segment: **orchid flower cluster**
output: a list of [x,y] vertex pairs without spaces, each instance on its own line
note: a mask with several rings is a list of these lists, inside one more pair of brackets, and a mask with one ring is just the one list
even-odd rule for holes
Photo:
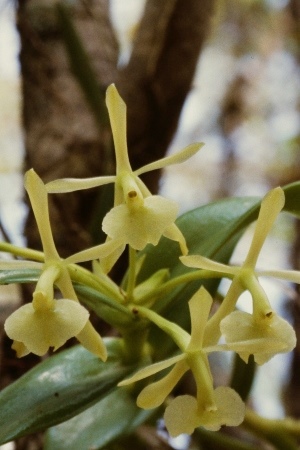
[[[94,269],[94,283],[115,301],[126,308],[132,316],[160,329],[174,341],[177,351],[167,359],[153,362],[147,366],[141,356],[142,369],[120,382],[119,386],[131,385],[145,378],[150,378],[150,382],[142,389],[137,398],[137,404],[140,408],[153,409],[167,402],[164,418],[166,426],[171,436],[193,432],[195,428],[201,426],[209,430],[219,430],[222,425],[237,426],[244,421],[245,405],[238,393],[228,386],[215,386],[209,360],[209,353],[229,351],[236,352],[246,363],[251,354],[257,364],[263,364],[279,353],[289,352],[296,346],[296,337],[292,326],[274,311],[259,280],[260,276],[269,276],[300,283],[300,274],[295,271],[263,271],[256,269],[256,264],[263,245],[276,219],[283,207],[285,199],[283,190],[279,187],[272,190],[263,199],[250,248],[244,262],[240,267],[223,264],[199,255],[190,255],[184,235],[175,223],[178,211],[177,203],[158,195],[152,195],[140,177],[144,173],[182,162],[196,154],[203,144],[193,144],[174,154],[135,170],[131,169],[126,142],[126,107],[115,86],[111,85],[107,90],[106,99],[114,141],[116,160],[116,175],[83,179],[61,179],[44,184],[32,168],[26,173],[25,183],[40,235],[44,255],[42,261],[17,260],[0,262],[0,270],[23,268],[39,269],[40,273],[33,295],[32,302],[22,306],[10,315],[5,322],[5,331],[13,341],[12,346],[19,357],[32,353],[42,356],[51,348],[55,351],[73,336],[86,348],[105,362],[107,353],[104,341],[89,320],[89,311],[80,303],[73,285],[72,275],[76,270],[87,271],[76,264],[92,260]],[[156,312],[152,307],[158,300],[154,295],[151,301],[151,293],[165,282],[165,271],[159,271],[141,286],[137,284],[138,273],[143,264],[143,257],[139,258],[139,253],[148,245],[157,246],[162,236],[178,243],[181,253],[180,260],[183,265],[198,270],[199,277],[208,272],[210,277],[231,279],[231,283],[227,293],[218,308],[212,312],[213,298],[203,286],[194,293],[188,304],[190,316],[190,332]],[[65,193],[102,186],[114,182],[114,205],[103,219],[102,228],[107,237],[105,242],[62,259],[58,254],[51,231],[48,203],[48,195]],[[128,245],[130,263],[126,287],[118,288],[108,275],[123,252]],[[171,398],[172,391],[184,374],[190,370],[195,380],[197,395],[181,395]],[[252,297],[252,314],[238,310],[236,304],[243,291],[249,291]],[[146,337],[141,355],[152,356]],[[118,328],[126,339],[126,326]],[[144,302],[141,292],[147,292]]]

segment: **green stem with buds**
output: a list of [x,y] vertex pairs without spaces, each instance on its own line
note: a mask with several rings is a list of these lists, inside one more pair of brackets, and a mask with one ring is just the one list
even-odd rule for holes
[[135,287],[136,281],[136,250],[134,250],[129,244],[129,270],[127,288],[127,297],[128,301],[131,301],[133,296],[133,292]]
[[[139,300],[139,304],[146,304],[148,300],[152,297],[156,297],[160,298],[177,287],[181,285],[186,284],[193,281],[203,279],[207,279],[220,278],[220,272],[219,274],[213,271],[200,269],[198,270],[192,271],[171,279],[166,282],[162,285],[154,289],[143,296]],[[222,273],[221,277],[231,278],[234,277],[227,273]]]

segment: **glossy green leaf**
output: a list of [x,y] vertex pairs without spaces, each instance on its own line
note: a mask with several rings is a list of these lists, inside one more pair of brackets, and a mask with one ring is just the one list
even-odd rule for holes
[[143,423],[157,411],[155,410],[142,410],[136,406],[136,397],[132,396],[127,388],[118,388],[112,392],[99,402],[90,408],[70,420],[48,430],[46,437],[44,450],[55,450],[59,449],[70,450],[99,449],[125,434],[130,434],[138,426]]
[[284,210],[298,217],[300,217],[300,182],[298,181],[285,186],[283,189],[285,193],[285,203]]
[[0,443],[4,443],[21,436],[45,429],[56,424],[60,423],[73,417],[98,401],[115,387],[117,383],[136,368],[136,366],[124,366],[121,362],[122,349],[120,339],[105,339],[108,351],[108,361],[104,363],[81,346],[77,346],[54,355],[36,366],[12,384],[1,391],[0,396]]
[[112,299],[109,298],[100,292],[90,287],[78,284],[74,286],[77,294],[82,303],[95,312],[98,316],[102,318],[108,323],[116,327],[132,326],[134,321],[136,321],[132,314],[126,307]]
[[20,269],[16,270],[1,270],[0,273],[0,285],[2,284],[23,283],[27,283],[36,282],[38,279],[40,275],[41,271],[37,269]]

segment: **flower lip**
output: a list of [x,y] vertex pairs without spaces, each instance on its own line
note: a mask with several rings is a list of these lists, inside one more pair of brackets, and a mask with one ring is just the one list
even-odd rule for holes
[[183,433],[192,434],[195,428],[201,426],[210,431],[218,431],[222,425],[233,426],[237,426],[241,424],[244,418],[245,412],[245,406],[239,395],[232,388],[220,386],[215,389],[213,393],[216,409],[214,410],[201,409],[195,398],[189,395],[182,395],[171,401],[165,412],[164,417],[166,426],[171,436],[175,437]]
[[67,340],[76,335],[83,329],[89,318],[89,314],[87,310],[77,302],[68,299],[54,300],[54,307],[50,309],[43,309],[35,310],[32,303],[23,305],[8,317],[4,325],[5,330],[8,336],[15,341],[23,344],[29,351],[38,355],[42,356],[52,347],[56,350],[64,344]]
[[221,331],[225,338],[228,347],[239,354],[239,355],[246,363],[252,353],[257,364],[261,364],[265,363],[278,353],[290,352],[296,346],[296,337],[295,332],[291,325],[286,321],[273,312],[271,316],[258,317],[248,313],[240,311],[234,311],[222,320],[220,325]]

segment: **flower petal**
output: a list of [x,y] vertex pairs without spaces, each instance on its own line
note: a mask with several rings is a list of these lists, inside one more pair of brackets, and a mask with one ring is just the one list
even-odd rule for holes
[[135,171],[134,170],[134,174],[139,176],[144,173],[154,170],[161,169],[167,166],[184,162],[185,161],[190,158],[200,150],[204,145],[204,143],[193,143],[183,149],[182,150],[171,155],[146,165]]
[[29,351],[42,357],[52,346],[56,350],[64,344],[67,340],[76,335],[82,330],[88,319],[89,313],[84,307],[72,300],[62,299],[55,302],[54,308],[50,310],[36,311],[34,309],[32,303],[23,305],[8,317],[4,325],[5,331],[10,338],[23,344]]
[[173,223],[163,232],[163,236],[164,236],[169,239],[173,240],[179,243],[180,248],[183,255],[187,255],[188,251],[187,244],[186,246],[186,241],[182,233],[175,223]]
[[192,297],[189,302],[189,306],[191,321],[191,339],[187,349],[189,351],[194,351],[201,348],[203,343],[203,339],[205,328],[208,318],[212,303],[213,302],[211,297],[207,290],[202,286]]
[[93,326],[90,321],[87,321],[85,325],[81,331],[76,335],[77,340],[89,351],[99,357],[102,361],[106,361],[107,357],[107,351],[104,343],[101,337],[98,333]]
[[108,110],[113,137],[115,149],[117,168],[117,174],[121,171],[127,171],[132,172],[128,156],[127,144],[126,127],[126,105],[125,103],[119,94],[114,84],[112,84],[107,88],[106,95],[106,103]]
[[141,250],[149,243],[156,245],[164,232],[175,220],[177,213],[178,207],[176,203],[160,196],[151,196],[144,199],[144,206],[138,208],[134,210],[129,209],[127,205],[123,204],[115,207],[105,216],[102,226],[104,232],[112,239],[119,239],[128,244],[133,248],[137,250]]
[[245,405],[237,393],[232,389],[228,387],[218,387],[214,392],[214,399],[217,409],[212,411],[203,410],[201,407],[199,408],[196,398],[189,395],[180,396],[175,398],[166,409],[164,417],[166,426],[171,436],[175,437],[183,433],[192,434],[196,427],[201,426],[209,430],[214,431],[220,430],[221,425],[236,426],[242,423],[245,413]]
[[[102,270],[104,274],[108,274],[111,270],[125,249],[126,245],[122,244],[116,248],[113,252],[106,256],[101,258],[100,263],[101,270]],[[108,237],[107,242],[109,239]]]
[[220,327],[221,331],[225,338],[228,347],[237,352],[246,363],[251,353],[258,364],[263,364],[277,354],[290,351],[296,346],[296,337],[295,332],[289,323],[280,317],[275,313],[270,317],[263,318],[259,321],[254,319],[254,316],[248,313],[239,311],[235,311],[222,320]]
[[235,275],[239,269],[238,267],[231,266],[216,262],[205,257],[198,255],[191,255],[187,256],[181,256],[180,259],[182,263],[188,267],[201,269],[210,270],[219,273],[226,274]]
[[27,269],[25,268],[32,269],[41,269],[43,266],[43,264],[38,262],[33,261],[21,260],[2,260],[4,261],[0,261],[0,270],[14,270]]
[[173,389],[184,374],[189,368],[189,367],[185,360],[181,360],[175,364],[175,365],[168,374],[161,379],[155,382],[151,383],[142,390],[137,399],[137,405],[142,408],[149,409],[157,407],[161,405]]
[[215,431],[219,430],[222,425],[233,426],[238,426],[243,422],[245,413],[245,405],[238,394],[232,389],[228,387],[221,386],[216,388],[214,392],[214,399],[217,407],[217,411],[204,411],[199,417],[200,425],[204,426],[207,430]]
[[183,360],[186,356],[183,354],[181,354],[174,357],[169,358],[169,359],[158,362],[151,365],[143,368],[137,372],[132,376],[118,383],[118,386],[124,386],[135,382],[148,377],[157,373],[175,364],[179,361]]
[[285,201],[285,197],[284,192],[281,187],[277,187],[266,194],[262,201],[260,210],[255,229],[251,245],[246,259],[244,264],[249,265],[254,268],[256,264],[259,254],[264,243],[278,215],[282,209],[284,205]]
[[16,356],[19,358],[23,357],[29,354],[30,352],[25,345],[21,342],[17,341],[13,341],[13,343],[11,347],[16,352]]
[[115,182],[116,176],[102,176],[100,177],[94,177],[81,179],[71,178],[58,179],[47,183],[45,186],[48,193],[66,193],[97,187],[111,183]]
[[67,264],[83,262],[90,261],[107,257],[118,249],[122,245],[122,241],[119,239],[113,239],[115,240],[110,239],[104,243],[87,249],[72,255],[65,259],[65,261]]
[[48,196],[47,191],[43,182],[33,169],[30,170],[25,173],[25,188],[29,196],[31,204],[36,221],[45,255],[45,259],[60,259],[55,246],[52,234],[49,215],[48,202]]
[[288,281],[295,283],[300,284],[300,271],[294,270],[256,270],[256,274],[259,278],[259,276],[264,276],[269,277],[269,276],[280,279]]
[[183,395],[175,398],[166,409],[164,415],[164,419],[166,427],[169,433],[173,438],[183,433],[189,434],[193,433],[196,427],[200,425],[198,420],[197,413],[198,406],[196,398],[189,395]]

